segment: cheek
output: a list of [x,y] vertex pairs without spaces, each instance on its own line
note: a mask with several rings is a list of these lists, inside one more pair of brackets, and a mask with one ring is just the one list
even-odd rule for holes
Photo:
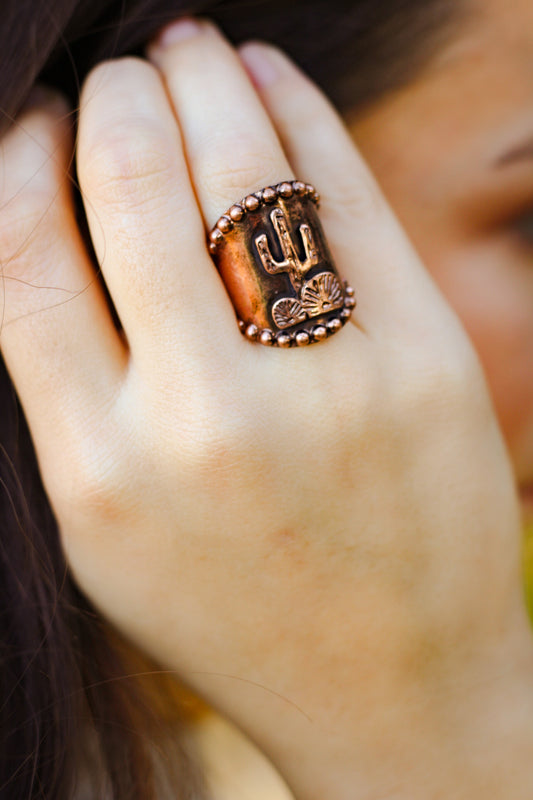
[[389,128],[386,117],[379,126],[371,117],[368,125],[352,125],[352,132],[373,170],[395,212],[434,279],[460,318],[476,349],[483,365],[499,421],[511,455],[519,481],[533,481],[533,260],[530,254],[519,253],[503,232],[492,236],[487,231],[465,226],[464,215],[458,213],[455,179],[452,193],[447,172],[439,161],[446,149],[436,137],[437,150],[430,145],[391,149],[391,141],[395,141],[395,131]]
[[512,454],[522,460],[522,451],[526,445],[529,451],[533,445],[533,268],[512,262],[511,258],[494,246],[469,249],[463,252],[445,251],[427,253],[426,263],[449,302],[459,315],[482,361],[502,428]]

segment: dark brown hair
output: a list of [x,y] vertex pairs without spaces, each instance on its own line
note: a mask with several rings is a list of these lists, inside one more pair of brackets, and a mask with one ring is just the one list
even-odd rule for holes
[[[63,800],[73,797],[82,780],[87,780],[86,795],[117,800],[151,800],[161,791],[161,777],[171,782],[173,798],[198,797],[201,789],[191,761],[177,733],[176,715],[162,713],[161,696],[171,699],[172,689],[159,678],[159,696],[139,675],[150,663],[134,663],[123,642],[94,611],[69,576],[55,521],[44,493],[26,423],[6,370],[0,361],[0,798]],[[37,78],[58,86],[76,103],[80,82],[94,63],[109,57],[141,51],[143,44],[166,22],[186,12],[211,15],[234,43],[250,38],[266,39],[280,45],[325,89],[341,110],[360,108],[410,79],[428,60],[450,28],[459,0],[223,0],[187,2],[160,0],[3,0],[0,27],[0,112],[4,126],[11,123]]]

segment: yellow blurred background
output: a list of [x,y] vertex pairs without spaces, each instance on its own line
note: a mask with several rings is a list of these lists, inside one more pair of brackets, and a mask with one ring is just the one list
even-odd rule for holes
[[530,618],[533,625],[533,520],[525,527],[524,552],[524,567],[525,589]]

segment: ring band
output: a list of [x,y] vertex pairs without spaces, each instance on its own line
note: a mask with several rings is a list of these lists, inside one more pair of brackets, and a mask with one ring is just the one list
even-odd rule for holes
[[315,187],[295,179],[266,187],[245,197],[221,216],[209,234],[209,249],[235,309],[241,330],[248,339],[265,345],[282,347],[303,346],[324,340],[339,330],[350,317],[356,303],[353,289],[342,281],[333,262],[317,212],[320,199]]

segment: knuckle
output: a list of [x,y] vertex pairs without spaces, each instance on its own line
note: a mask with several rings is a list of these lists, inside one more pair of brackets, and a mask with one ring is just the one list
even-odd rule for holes
[[[207,145],[202,170],[202,182],[209,196],[221,201],[223,207],[228,201],[228,197],[241,197],[249,192],[257,190],[268,184],[286,177],[279,175],[280,154],[271,144],[260,142],[252,143],[247,137],[243,142],[233,141],[229,149],[227,140],[215,139]],[[234,154],[239,154],[237,159]]]
[[332,199],[328,189],[328,200],[333,199],[335,207],[343,209],[353,224],[354,219],[366,221],[376,219],[380,220],[384,215],[386,206],[381,191],[373,179],[366,172],[362,171],[355,177],[347,175],[345,181],[341,179],[337,181],[334,190],[335,194]]
[[431,352],[425,349],[415,358],[411,369],[405,373],[407,380],[403,381],[401,391],[406,412],[412,414],[414,409],[419,409],[435,420],[440,419],[440,415],[447,420],[454,418],[461,419],[466,416],[473,419],[474,414],[479,408],[480,399],[485,396],[484,376],[480,362],[472,347],[465,341],[462,347],[436,348]]
[[[5,143],[6,158],[0,178],[0,258],[5,267],[8,262],[13,268],[25,271],[32,260],[26,257],[56,244],[59,229],[64,229],[70,210],[69,179],[65,141],[54,125],[39,127],[38,133],[30,143],[28,134],[34,136],[28,122],[28,131],[15,133],[15,139]],[[37,258],[35,268],[40,269]]]
[[22,195],[4,207],[0,213],[0,258],[5,272],[10,276],[27,280],[36,280],[45,273],[49,265],[48,254],[56,255],[61,249],[61,231],[65,229],[61,198],[52,194],[44,189],[36,189]]
[[53,491],[59,509],[70,518],[74,514],[76,518],[101,526],[123,524],[130,520],[134,505],[127,471],[124,467],[124,460],[118,458],[112,450],[104,446],[96,448],[96,452],[79,452],[76,458],[65,462],[64,470],[57,473]]
[[[203,399],[197,397],[193,407],[182,406],[182,418],[179,431],[179,442],[181,469],[184,481],[195,486],[216,486],[229,480],[240,480],[244,465],[248,462],[254,439],[257,435],[257,430],[252,431],[240,406],[239,401],[233,397],[226,402],[220,397],[215,397],[211,393],[203,395]],[[169,455],[172,460],[175,446]]]
[[155,122],[144,119],[135,118],[131,120],[123,119],[121,125],[109,130],[85,150],[79,164],[79,168],[82,187],[108,206],[121,206],[125,203],[136,208],[158,201],[167,189],[173,172],[174,160],[172,156],[171,144]]
[[108,476],[103,473],[93,473],[84,475],[79,481],[75,493],[75,504],[72,497],[70,503],[71,507],[76,507],[77,513],[88,519],[101,523],[115,523],[124,521],[125,516],[123,512],[124,502],[118,487],[114,487]]
[[326,209],[329,205],[335,210],[335,214],[351,226],[359,220],[366,224],[370,221],[381,220],[386,214],[388,207],[378,183],[357,156],[354,163],[347,163],[345,171],[337,171],[335,178],[329,185],[320,190]]
[[[236,430],[224,425],[220,413],[216,417],[216,427],[214,424],[190,426],[183,442],[184,449],[182,450],[188,474],[193,476],[202,483],[208,478],[214,479],[219,472],[227,472],[228,468],[238,463],[243,447],[241,437]],[[215,423],[215,416],[211,415],[207,417]]]
[[153,66],[138,58],[128,57],[101,63],[94,68],[86,80],[82,94],[78,151],[78,170],[82,190],[96,196],[111,206],[126,203],[141,206],[160,199],[176,169],[177,136],[174,129],[165,125],[158,112],[158,104],[151,101],[156,88],[160,88],[161,79]]
[[66,103],[60,95],[53,95],[44,105],[38,105],[22,112],[20,117],[7,132],[2,140],[2,158],[0,162],[0,201],[3,205],[17,190],[17,183],[20,188],[27,181],[37,184],[49,182],[51,176],[57,176],[58,172],[64,174],[68,166],[73,147],[73,135],[74,123]]

